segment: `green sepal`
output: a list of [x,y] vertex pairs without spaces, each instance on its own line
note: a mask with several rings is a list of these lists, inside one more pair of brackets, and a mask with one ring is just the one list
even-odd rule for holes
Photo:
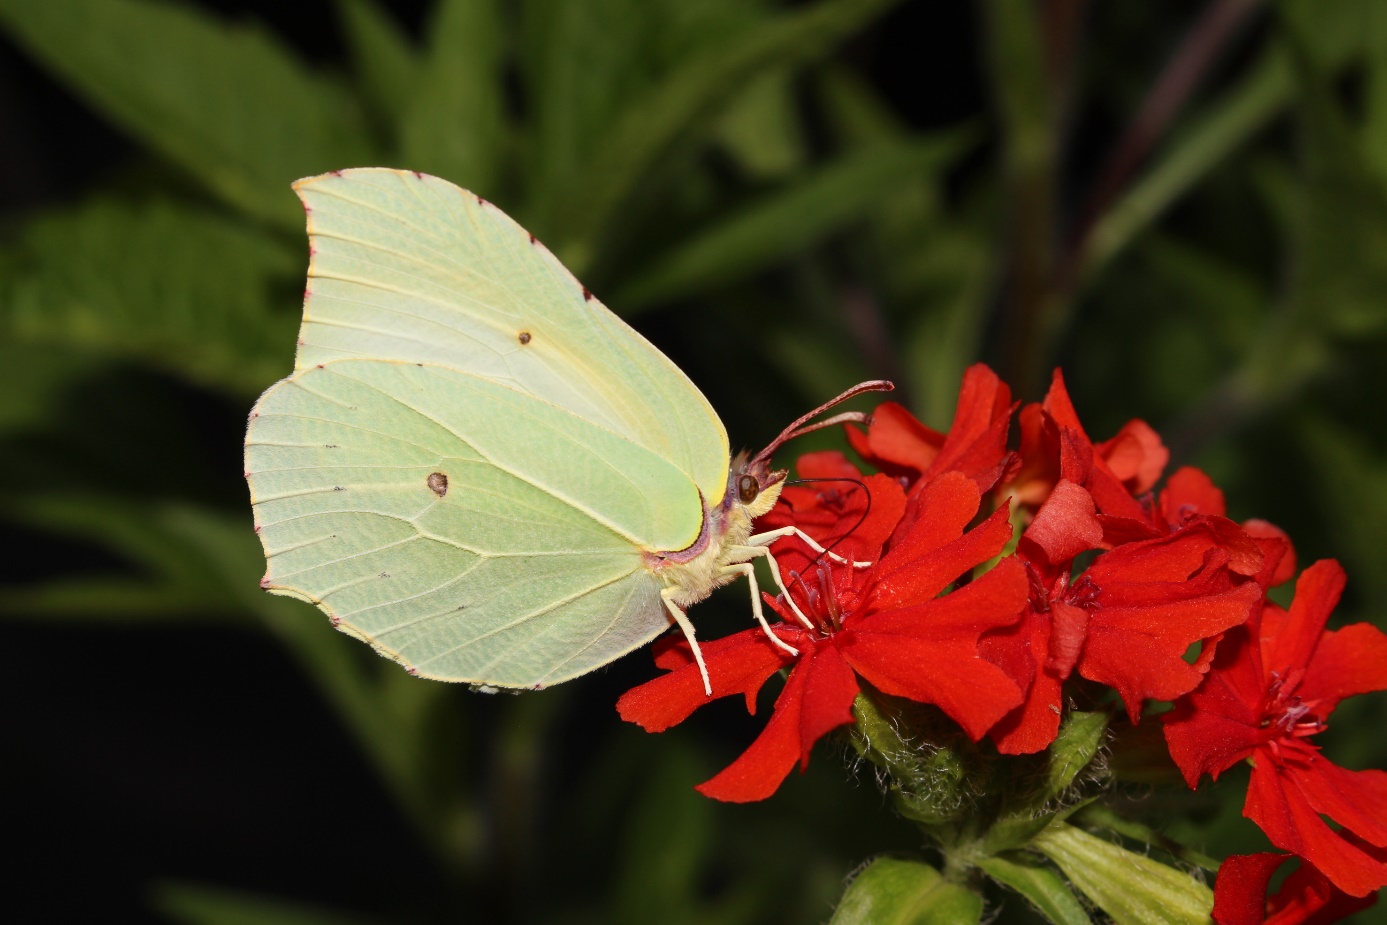
[[1215,873],[1220,865],[1217,860],[1193,849],[1144,824],[1122,818],[1109,808],[1099,804],[1088,804],[1073,815],[1076,822],[1086,828],[1107,828],[1122,836],[1160,849],[1182,861],[1198,866]]
[[1008,803],[1006,812],[990,827],[984,840],[984,853],[989,855],[1008,850],[1025,848],[1029,841],[1054,822],[1064,820],[1072,813],[1091,802],[1092,798],[1078,801],[1071,796],[1066,806],[1063,799],[1078,777],[1088,769],[1105,739],[1108,721],[1107,713],[1074,711],[1066,716],[1055,741],[1043,755],[1044,765],[1035,771],[1033,789]]
[[1108,714],[1101,712],[1084,712],[1072,711],[1066,716],[1055,741],[1048,750],[1050,761],[1044,786],[1037,796],[1044,803],[1061,796],[1073,783],[1076,777],[1089,766],[1103,743],[1108,724]]
[[994,856],[979,860],[978,865],[991,879],[1026,898],[1038,912],[1055,925],[1089,925],[1090,919],[1081,903],[1062,876],[1051,867],[1036,864],[1019,857]]
[[961,820],[972,819],[977,801],[987,790],[992,764],[983,760],[974,745],[942,713],[931,707],[872,691],[858,695],[853,708],[857,719],[852,740],[857,753],[887,773],[890,792],[897,811],[910,820],[930,828],[956,825]]
[[989,828],[983,840],[982,855],[989,856],[1001,852],[1026,848],[1034,838],[1051,825],[1067,820],[1070,815],[1091,804],[1098,797],[1094,796],[1054,812],[1034,814],[1026,812],[1017,812],[1002,817]]
[[1213,904],[1213,893],[1207,886],[1189,874],[1123,848],[1119,845],[1064,823],[1048,826],[1030,845],[1055,863],[1074,886],[1120,925],[1208,925]]
[[829,925],[976,925],[981,918],[984,903],[981,896],[958,884],[947,881],[938,870],[921,862],[885,857],[870,862],[850,883],[831,920]]

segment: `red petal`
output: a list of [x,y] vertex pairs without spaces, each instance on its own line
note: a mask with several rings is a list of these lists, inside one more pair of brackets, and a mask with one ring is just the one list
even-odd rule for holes
[[1204,525],[1211,533],[1216,543],[1230,555],[1229,569],[1237,574],[1255,578],[1261,573],[1265,565],[1265,557],[1261,544],[1254,538],[1245,532],[1239,524],[1222,517],[1210,516],[1203,519]]
[[1125,424],[1116,436],[1100,444],[1095,448],[1109,470],[1132,495],[1140,495],[1150,490],[1159,479],[1169,459],[1169,452],[1154,429],[1140,419],[1133,419]]
[[[963,573],[1001,553],[1011,539],[1011,524],[1007,508],[1002,508],[960,537],[956,521],[971,519],[972,515],[963,516],[966,509],[978,510],[977,486],[960,473],[947,473],[938,481],[927,485],[927,491],[951,495],[938,503],[925,506],[926,513],[884,557],[872,573],[872,586],[865,600],[865,610],[888,610],[923,602],[932,598]],[[945,524],[945,530],[939,530],[939,523]]]
[[1210,550],[1221,550],[1216,537],[1206,523],[1198,522],[1180,531],[1152,539],[1126,544],[1097,558],[1085,573],[1105,592],[1121,587],[1131,588],[1133,596],[1143,588],[1155,588],[1161,584],[1177,585],[1186,581],[1206,567]]
[[1086,443],[1091,443],[1080,422],[1069,395],[1060,369],[1056,368],[1053,373],[1051,385],[1043,403],[1043,408],[1060,427],[1075,430]]
[[1376,903],[1376,894],[1363,898],[1351,897],[1334,887],[1324,875],[1305,860],[1284,881],[1276,894],[1267,899],[1266,892],[1272,877],[1280,866],[1294,855],[1265,853],[1230,857],[1220,865],[1215,886],[1215,899],[1212,917],[1218,925],[1330,925]]
[[843,655],[858,673],[884,692],[939,706],[975,740],[1023,699],[1019,688],[1002,669],[978,655],[979,637],[988,629],[1013,623],[1027,603],[1028,584],[1023,567],[1013,558],[1007,558],[981,578],[941,598],[914,607],[872,614],[858,623],[854,632],[846,634]]
[[882,402],[872,413],[866,436],[865,452],[859,442],[854,442],[854,448],[868,461],[886,470],[905,470],[917,477],[928,468],[937,457],[946,437],[923,424],[902,406],[894,402]]
[[1250,855],[1230,856],[1220,866],[1216,878],[1212,919],[1219,925],[1263,925],[1266,909],[1266,894],[1272,876],[1281,865],[1293,855],[1286,854],[1260,853]]
[[1297,787],[1285,778],[1266,748],[1257,753],[1243,813],[1259,825],[1276,847],[1296,853],[1314,865],[1340,889],[1353,896],[1365,896],[1387,884],[1387,865],[1331,829]]
[[1163,516],[1172,527],[1177,527],[1197,514],[1226,517],[1226,504],[1224,494],[1205,473],[1193,467],[1186,466],[1181,468],[1171,475],[1160,495],[1160,504]]
[[1345,584],[1345,573],[1336,560],[1320,560],[1305,570],[1297,581],[1294,598],[1286,621],[1269,645],[1263,647],[1266,669],[1285,675],[1289,670],[1306,668],[1310,662],[1330,614],[1337,604]]
[[1061,680],[1054,672],[1044,667],[1049,647],[1050,619],[1028,608],[1019,624],[995,633],[990,633],[982,639],[979,648],[984,657],[1000,667],[1022,687],[1026,698],[1021,706],[1011,711],[990,730],[989,736],[1002,754],[1032,754],[1046,749],[1056,738],[1062,713]]
[[1019,505],[1034,509],[1044,502],[1059,475],[1059,429],[1038,403],[1024,406],[1018,416],[1020,434],[1019,469],[1006,489]]
[[1330,818],[1372,845],[1387,846],[1387,772],[1373,769],[1361,771],[1344,770],[1316,753],[1309,767],[1286,765],[1284,776],[1293,781],[1316,811]]
[[1052,626],[1048,658],[1044,666],[1062,679],[1068,678],[1083,652],[1087,638],[1090,616],[1087,610],[1057,600],[1051,605]]
[[980,363],[972,366],[965,372],[953,422],[938,455],[926,473],[926,478],[934,478],[947,471],[958,471],[979,482],[980,489],[987,490],[1001,473],[1004,460],[1007,456],[1006,445],[1011,415],[1016,408],[1011,403],[1010,390],[990,368]]
[[1034,559],[1029,546],[1042,554],[1046,563],[1052,566],[1066,565],[1082,552],[1096,548],[1102,543],[1103,531],[1096,518],[1096,509],[1089,493],[1078,485],[1067,480],[1060,480],[1023,533],[1021,542],[1027,545],[1027,558]]
[[1257,580],[1265,587],[1276,587],[1295,577],[1296,565],[1296,557],[1294,548],[1288,535],[1278,527],[1264,520],[1252,519],[1243,523],[1243,530],[1257,541],[1262,550],[1265,562],[1265,573],[1258,575]]
[[1377,900],[1377,893],[1364,897],[1352,897],[1338,889],[1318,869],[1303,860],[1301,865],[1286,878],[1278,892],[1267,901],[1266,925],[1330,925],[1374,905]]
[[981,492],[975,482],[961,473],[949,472],[932,481],[919,483],[909,494],[906,508],[891,549],[906,546],[898,555],[913,557],[923,551],[938,549],[946,543],[959,537],[980,506]]
[[1197,690],[1177,701],[1173,710],[1163,715],[1163,729],[1171,755],[1191,789],[1206,772],[1216,779],[1220,773],[1248,756],[1266,737],[1260,727],[1262,702],[1265,692],[1265,680],[1260,669],[1257,648],[1249,642],[1253,633],[1248,627],[1229,632],[1219,647],[1211,670]]
[[802,454],[796,461],[796,470],[799,477],[821,479],[861,479],[863,473],[840,452],[835,450],[827,450]]
[[1327,717],[1342,699],[1358,694],[1387,689],[1387,634],[1366,623],[1351,625],[1337,631],[1325,632],[1317,644],[1314,655],[1296,692],[1307,703],[1313,704],[1314,712],[1322,718]]
[[834,647],[830,645],[815,648],[801,657],[776,702],[771,719],[761,734],[743,754],[724,770],[695,789],[706,796],[728,802],[747,802],[767,798],[775,792],[797,760],[804,766],[815,741],[832,729],[855,721],[850,707],[858,692],[857,680]]
[[[684,720],[696,709],[716,698],[739,694],[747,696],[749,710],[754,703],[755,694],[769,677],[794,658],[772,644],[758,628],[700,644],[713,690],[712,698],[705,694],[701,675],[685,639],[657,654],[657,663],[673,670],[624,693],[616,704],[621,719],[635,723],[650,732],[661,732]],[[793,646],[799,640],[797,631],[787,628],[780,632]]]
[[1077,668],[1081,676],[1116,688],[1134,722],[1138,719],[1143,699],[1171,700],[1196,688],[1204,676],[1182,659],[1191,644],[1244,623],[1262,596],[1260,586],[1249,583],[1222,593],[1168,603],[1131,607],[1102,606],[1090,619],[1087,641]]

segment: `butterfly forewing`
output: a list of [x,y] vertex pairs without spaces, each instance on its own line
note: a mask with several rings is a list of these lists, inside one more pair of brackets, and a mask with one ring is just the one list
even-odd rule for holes
[[582,288],[552,254],[494,206],[444,180],[404,171],[360,168],[300,181],[295,186],[307,209],[312,255],[297,365],[300,370],[347,356],[437,364],[510,385],[516,391],[545,400],[636,443],[684,471],[711,504],[722,499],[729,455],[726,433],[707,401],[677,367]]

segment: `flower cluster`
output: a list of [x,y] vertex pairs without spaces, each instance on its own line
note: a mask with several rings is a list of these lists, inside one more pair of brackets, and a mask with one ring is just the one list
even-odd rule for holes
[[[849,445],[876,473],[866,474],[839,452],[811,453],[797,461],[802,484],[791,484],[758,528],[798,527],[831,552],[827,555],[790,536],[771,547],[792,598],[765,598],[781,619],[772,631],[799,653],[792,656],[755,628],[702,645],[714,698],[741,694],[752,712],[763,683],[780,671],[788,674],[764,731],[734,763],[697,789],[727,802],[757,800],[773,794],[794,765],[806,766],[814,743],[832,730],[855,722],[853,706],[860,693],[879,693],[935,706],[975,742],[987,741],[999,756],[1033,754],[1050,748],[1075,697],[1101,704],[1106,693],[1137,724],[1153,703],[1174,703],[1160,718],[1170,754],[1191,787],[1246,760],[1252,767],[1244,812],[1285,853],[1230,857],[1217,881],[1214,917],[1219,923],[1328,921],[1366,905],[1387,881],[1387,772],[1345,770],[1323,758],[1312,740],[1344,697],[1387,688],[1387,636],[1367,624],[1325,630],[1345,580],[1337,562],[1318,562],[1301,572],[1289,610],[1270,602],[1267,591],[1296,577],[1295,554],[1287,535],[1267,522],[1228,519],[1222,493],[1202,471],[1183,467],[1160,483],[1170,455],[1149,425],[1134,419],[1109,440],[1094,443],[1081,424],[1058,371],[1043,402],[1020,407],[994,372],[979,364],[966,371],[952,428],[933,431],[895,403],[878,406],[865,429],[848,426]],[[708,701],[687,643],[672,639],[657,648],[656,663],[666,673],[622,696],[620,715],[652,732],[668,729]],[[1264,895],[1275,868],[1294,855],[1302,865],[1268,904]]]

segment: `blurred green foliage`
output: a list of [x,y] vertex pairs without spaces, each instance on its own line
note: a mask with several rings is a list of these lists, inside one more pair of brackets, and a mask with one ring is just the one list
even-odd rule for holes
[[[1269,518],[1290,530],[1303,559],[1338,556],[1351,572],[1347,619],[1387,619],[1387,429],[1379,403],[1387,381],[1387,8],[1373,0],[1088,5],[1070,0],[988,0],[972,9],[974,34],[951,37],[957,81],[919,81],[917,59],[881,60],[884,30],[930,27],[931,5],[890,0],[522,0],[437,0],[417,35],[378,0],[337,0],[332,9],[340,56],[312,61],[270,29],[189,3],[148,0],[0,0],[0,28],[17,50],[130,140],[138,153],[95,184],[30,214],[5,213],[0,268],[0,518],[33,548],[0,589],[2,619],[45,648],[49,683],[81,686],[61,654],[104,644],[98,630],[174,634],[174,651],[206,625],[272,638],[316,688],[381,785],[339,805],[347,817],[372,800],[408,821],[388,842],[346,845],[347,875],[366,874],[402,852],[423,859],[428,897],[359,885],[337,897],[270,896],[207,867],[151,872],[146,910],[191,925],[456,920],[574,922],[816,922],[828,918],[851,870],[877,852],[913,848],[911,834],[829,753],[764,807],[715,806],[690,790],[754,732],[733,710],[657,740],[620,728],[610,703],[621,682],[649,675],[641,655],[609,684],[587,679],[538,696],[489,698],[415,680],[330,628],[315,610],[258,590],[263,564],[238,471],[241,416],[259,391],[290,370],[307,247],[290,181],[341,166],[391,165],[432,172],[486,195],[541,238],[615,310],[632,316],[709,393],[737,442],[758,445],[796,414],[857,379],[889,376],[927,423],[946,426],[963,368],[985,358],[1027,399],[1039,398],[1050,368],[1061,362],[1091,433],[1103,438],[1133,415],[1152,421],[1184,461],[1206,466],[1227,491],[1232,516]],[[1192,795],[1133,811],[1196,817],[1180,834],[1214,854],[1260,846],[1236,815]],[[1336,723],[1334,746],[1364,764],[1387,764],[1380,709],[1364,705]],[[1048,868],[1021,865],[993,874],[1063,921],[1084,917]],[[699,608],[706,627],[741,626],[714,601]],[[1035,918],[1015,896],[999,910],[1006,921]],[[836,921],[863,921],[850,894]],[[891,878],[891,863],[877,862],[861,876]],[[266,811],[295,819],[293,797]]]

